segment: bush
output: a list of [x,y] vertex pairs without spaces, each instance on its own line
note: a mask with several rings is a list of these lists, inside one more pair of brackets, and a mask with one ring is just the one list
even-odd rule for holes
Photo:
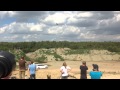
[[89,48],[88,50],[86,49],[79,49],[77,50],[70,50],[65,53],[66,55],[69,54],[89,54],[90,52]]
[[46,61],[46,57],[43,55],[40,57],[36,58],[36,60],[35,61],[39,63],[42,63]]
[[57,59],[54,60],[58,61],[59,58],[61,61],[64,61],[63,57],[61,56],[56,53],[54,53],[54,57]]

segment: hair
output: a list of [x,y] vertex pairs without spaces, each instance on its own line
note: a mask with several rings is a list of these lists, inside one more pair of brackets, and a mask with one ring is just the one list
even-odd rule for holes
[[24,60],[24,56],[21,56],[21,59]]
[[51,75],[48,74],[47,77],[47,79],[51,79]]
[[63,66],[66,68],[67,65],[65,61],[63,64]]
[[33,64],[34,62],[35,61],[31,60],[30,64]]
[[96,64],[92,64],[93,68],[93,71],[99,71],[99,66]]
[[85,65],[86,65],[86,61],[83,61],[82,64]]

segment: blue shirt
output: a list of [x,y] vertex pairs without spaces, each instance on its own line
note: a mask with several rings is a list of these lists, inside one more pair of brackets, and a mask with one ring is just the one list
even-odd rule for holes
[[31,74],[35,74],[36,69],[36,65],[35,64],[31,64],[28,66],[30,73]]
[[91,77],[91,79],[100,79],[102,75],[102,72],[98,71],[92,71],[89,73]]

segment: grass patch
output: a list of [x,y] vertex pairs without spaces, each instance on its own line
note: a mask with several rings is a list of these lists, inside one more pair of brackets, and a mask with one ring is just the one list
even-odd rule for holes
[[73,54],[89,54],[90,52],[90,50],[86,49],[80,49],[76,50],[77,49],[73,50],[70,50],[66,51],[65,55],[67,55],[70,54],[68,55]]
[[59,61],[64,61],[63,57],[59,55],[56,53],[54,53],[54,57],[57,59],[54,60],[58,61],[61,60]]

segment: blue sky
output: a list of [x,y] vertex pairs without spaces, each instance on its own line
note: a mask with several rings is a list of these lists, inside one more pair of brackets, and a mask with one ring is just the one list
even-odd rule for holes
[[80,41],[120,41],[120,11],[0,11],[0,42],[17,42],[36,41]]
[[11,18],[5,18],[0,20],[0,27],[5,27],[3,26],[8,25],[13,22],[17,20],[13,17]]

